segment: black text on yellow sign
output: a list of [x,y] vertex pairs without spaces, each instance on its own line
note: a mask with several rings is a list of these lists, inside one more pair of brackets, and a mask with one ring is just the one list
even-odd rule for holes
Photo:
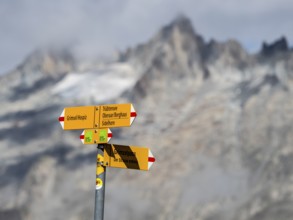
[[149,148],[132,146],[117,145],[111,144],[103,144],[104,148],[104,165],[109,167],[122,168],[130,169],[145,170],[149,170],[155,160],[155,159],[151,152]]
[[117,104],[94,106],[89,106],[69,107],[65,108],[59,118],[59,122],[64,130],[85,129],[103,128],[124,127],[130,126],[136,117],[136,112],[131,103],[124,104]]

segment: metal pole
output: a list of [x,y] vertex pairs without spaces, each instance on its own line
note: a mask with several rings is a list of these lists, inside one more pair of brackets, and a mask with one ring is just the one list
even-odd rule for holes
[[96,176],[96,181],[95,200],[95,205],[94,220],[103,220],[104,214],[104,201],[105,195],[106,175],[106,168],[107,167],[103,166],[104,154],[104,146],[101,144],[100,143],[97,147],[97,157]]

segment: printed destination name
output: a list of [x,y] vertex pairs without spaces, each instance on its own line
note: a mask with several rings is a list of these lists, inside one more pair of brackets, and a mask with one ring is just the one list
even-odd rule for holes
[[72,120],[87,120],[87,115],[77,115],[73,116],[69,115],[67,117],[67,121]]
[[115,121],[106,120],[105,122],[103,119],[102,124],[104,126],[114,126],[115,125]]
[[129,151],[115,150],[114,149],[114,154],[118,154],[122,156],[136,157],[134,156],[136,156],[136,152]]
[[119,158],[119,161],[115,161],[118,162],[127,163],[134,164],[138,164],[138,161],[134,160],[130,160]]
[[127,117],[127,113],[121,112],[118,113],[116,112],[112,113],[103,113],[103,118],[120,118],[118,119],[122,118],[126,118]]
[[103,106],[103,111],[117,111],[118,107],[116,106]]

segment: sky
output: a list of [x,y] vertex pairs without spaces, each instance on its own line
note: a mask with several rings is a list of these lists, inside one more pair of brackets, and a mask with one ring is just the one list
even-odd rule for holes
[[111,55],[116,50],[124,50],[128,47],[132,47],[139,43],[143,43],[153,36],[162,26],[169,23],[180,14],[184,14],[191,19],[196,32],[204,37],[208,42],[211,38],[221,41],[229,39],[237,39],[249,52],[255,52],[259,50],[263,41],[271,42],[285,35],[291,46],[293,41],[293,0],[180,0],[63,0],[0,0],[0,74],[5,73],[20,64],[26,56],[36,48],[41,48],[47,45],[56,45],[61,47],[65,45],[71,45],[77,55],[87,58],[103,55]]

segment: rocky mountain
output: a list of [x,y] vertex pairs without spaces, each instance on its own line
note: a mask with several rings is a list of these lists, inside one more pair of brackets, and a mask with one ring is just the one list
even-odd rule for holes
[[95,160],[95,146],[82,146],[78,138],[81,131],[62,131],[57,119],[65,106],[111,103],[133,102],[138,115],[131,128],[113,129],[112,143],[150,147],[157,160],[149,172],[108,168],[107,173],[105,219],[144,219],[257,220],[290,219],[293,214],[292,208],[293,202],[293,162],[293,53],[284,37],[271,44],[264,43],[261,52],[249,55],[236,40],[206,42],[202,36],[196,32],[188,18],[181,16],[163,28],[149,41],[121,53],[116,61],[104,63],[99,61],[86,64],[77,60],[66,50],[41,50],[33,53],[14,71],[0,78],[0,150],[0,220],[57,219],[79,220],[93,219]]

